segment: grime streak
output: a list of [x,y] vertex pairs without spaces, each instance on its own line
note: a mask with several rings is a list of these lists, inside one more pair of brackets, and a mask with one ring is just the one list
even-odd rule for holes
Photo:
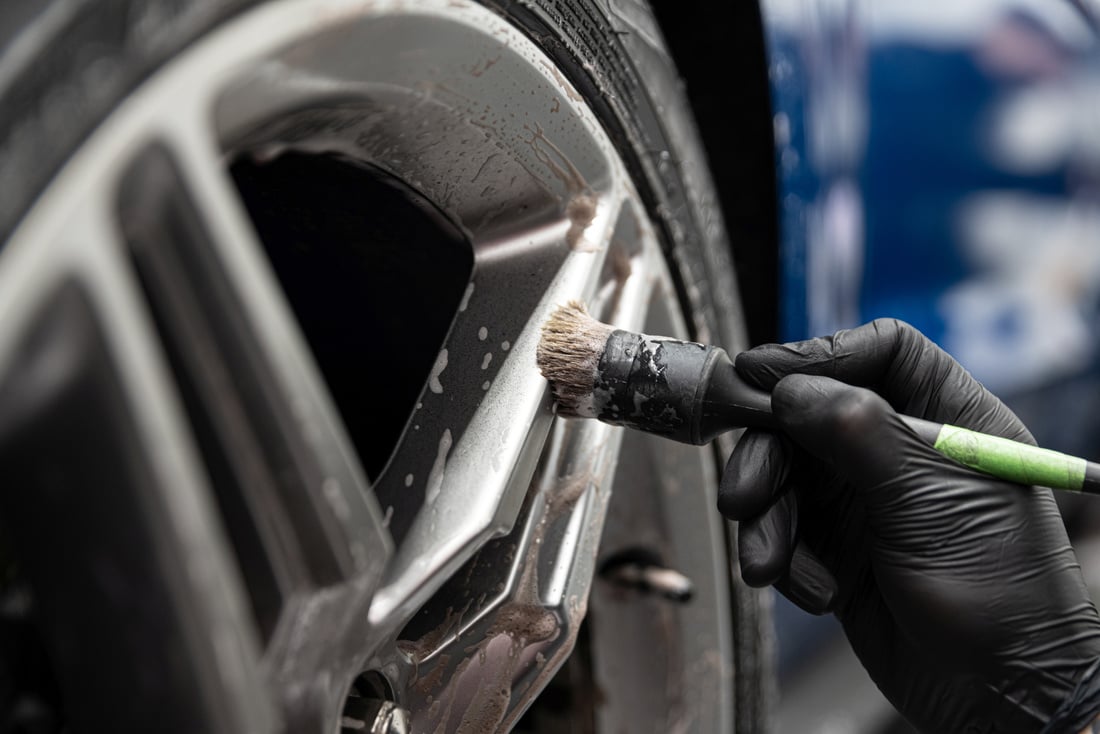
[[573,251],[590,252],[598,250],[598,246],[588,243],[583,236],[585,231],[595,218],[597,211],[597,200],[595,196],[590,194],[580,194],[571,198],[566,208],[566,214],[570,221],[570,225],[565,238],[568,244]]
[[498,54],[497,56],[485,61],[483,65],[480,62],[473,67],[470,71],[470,75],[476,78],[480,77],[501,59],[502,55]]
[[574,90],[572,86],[565,78],[555,66],[544,61],[541,63],[551,73],[561,90],[571,101],[578,102],[583,102],[584,98]]
[[479,178],[491,161],[499,155],[499,153],[494,152],[487,157],[469,183],[474,183]]
[[[525,141],[534,151],[536,159],[550,170],[552,174],[562,182],[568,192],[574,196],[587,192],[589,188],[583,176],[561,149],[547,138],[541,125],[535,123],[534,129],[529,125],[524,124],[524,128],[533,135],[530,140]],[[560,164],[554,161],[551,153],[560,160]]]

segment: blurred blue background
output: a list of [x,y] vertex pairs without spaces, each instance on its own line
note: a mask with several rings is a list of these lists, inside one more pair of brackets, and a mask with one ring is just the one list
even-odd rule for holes
[[[779,176],[781,259],[781,339],[790,340],[825,334],[884,315],[906,319],[946,349],[1013,408],[1044,446],[1100,460],[1100,58],[1097,2],[977,0],[762,0]],[[812,618],[776,597],[782,700],[779,732],[908,732],[864,675],[831,618]],[[1061,507],[1092,588],[1100,590],[1099,504],[1065,501]]]

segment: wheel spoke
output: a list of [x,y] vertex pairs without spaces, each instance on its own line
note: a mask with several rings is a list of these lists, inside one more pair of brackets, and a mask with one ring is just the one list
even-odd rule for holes
[[[61,185],[49,193],[58,200],[82,202],[64,217],[31,216],[11,243],[0,271],[0,316],[5,324],[0,341],[0,437],[0,464],[7,479],[4,510],[34,530],[16,543],[33,582],[42,583],[39,613],[72,641],[64,647],[68,673],[80,677],[74,709],[101,714],[97,721],[126,728],[125,717],[166,721],[167,730],[269,731],[273,724],[272,708],[262,689],[258,644],[247,621],[241,581],[218,527],[206,483],[135,279],[109,214],[110,204],[102,189],[76,199],[74,189]],[[117,701],[117,686],[146,692],[131,708],[104,709]],[[148,664],[162,671],[154,690],[149,688]],[[72,558],[96,559],[93,572]],[[80,595],[80,604],[72,604],[69,593]]]
[[[508,728],[524,710],[532,692],[541,689],[572,649],[585,614],[618,457],[624,432],[595,421],[557,421],[541,451],[519,518],[510,533],[483,546],[474,558],[456,573],[403,632],[400,645],[409,660],[409,704],[414,713],[414,725],[423,730],[453,730],[486,708],[500,712],[498,726]],[[641,328],[650,310],[654,287],[669,288],[656,242],[629,206],[606,237],[610,244],[598,278],[585,292],[591,306],[600,317],[627,328]],[[472,698],[468,691],[471,679],[483,681]],[[458,701],[452,705],[432,705],[433,701]]]
[[[556,305],[575,299],[591,299],[596,293],[617,223],[621,199],[608,195],[604,209],[595,216],[584,234],[595,243],[589,252],[571,252],[562,245],[571,225],[567,220],[508,241],[475,244],[475,272],[463,307],[458,313],[429,384],[425,386],[404,437],[376,488],[400,545],[382,591],[372,608],[372,621],[407,619],[432,593],[488,539],[511,531],[529,486],[551,422],[546,409],[546,384],[535,368],[535,351],[542,324]],[[463,384],[450,382],[450,374],[465,375]],[[428,472],[408,469],[430,467]],[[480,385],[468,375],[482,378]]]
[[[197,274],[193,281],[208,289],[194,300],[208,311],[206,322],[221,329],[215,340],[217,352],[227,356],[226,374],[231,375],[249,423],[274,482],[259,482],[275,490],[309,574],[306,584],[326,585],[361,576],[377,578],[387,554],[379,515],[315,365],[223,167],[209,135],[198,121],[174,130],[175,166],[202,222],[207,241],[184,241],[176,255],[191,263]],[[167,288],[176,269],[169,266],[163,271],[160,286]],[[252,504],[258,509],[270,505],[271,497],[262,497]],[[225,436],[240,435],[239,425],[227,428]],[[163,249],[155,245],[145,249],[150,256]]]
[[[131,169],[133,190],[127,198],[153,228],[129,238],[152,301],[159,304],[166,334],[175,333],[181,372],[190,376],[197,402],[204,406],[192,419],[208,424],[216,451],[207,452],[208,463],[223,466],[229,500],[222,508],[232,522],[234,501],[238,508],[237,545],[240,562],[272,577],[267,587],[253,583],[254,606],[266,601],[268,609],[257,608],[260,626],[271,637],[266,654],[288,697],[283,708],[301,723],[329,713],[331,692],[324,676],[346,674],[350,639],[361,637],[369,605],[390,553],[390,541],[381,516],[315,364],[204,125],[177,120],[166,132],[168,151]],[[157,195],[167,215],[187,199],[193,202],[191,230],[157,231],[158,224],[174,221],[171,216],[155,216]],[[156,180],[169,181],[158,195]]]

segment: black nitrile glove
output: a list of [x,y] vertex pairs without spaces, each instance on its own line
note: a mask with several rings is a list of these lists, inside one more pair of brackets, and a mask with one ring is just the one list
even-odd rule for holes
[[1031,435],[1014,415],[949,356],[907,324],[882,319],[830,337],[785,345],[766,345],[739,355],[735,367],[744,379],[772,393],[772,407],[783,434],[754,429],[742,437],[723,476],[718,502],[721,513],[740,522],[740,561],[745,582],[758,586],[773,584],[799,606],[814,613],[835,612],[861,661],[884,694],[909,721],[925,732],[1040,732],[1058,715],[1048,732],[1078,732],[1100,708],[1100,676],[1092,666],[1100,657],[1100,618],[1091,602],[1051,492],[988,478],[948,460],[920,439],[896,415],[902,413],[1033,443]]

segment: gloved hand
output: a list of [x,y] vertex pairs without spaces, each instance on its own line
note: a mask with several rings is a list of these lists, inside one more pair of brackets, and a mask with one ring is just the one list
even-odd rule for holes
[[740,522],[740,562],[745,582],[757,586],[772,584],[799,606],[814,613],[835,612],[857,655],[879,688],[907,719],[924,732],[1040,732],[1078,732],[1100,709],[1100,618],[1090,600],[1051,491],[994,480],[951,462],[915,435],[897,416],[902,413],[1035,443],[1019,420],[955,361],[906,323],[881,320],[833,336],[785,345],[765,345],[738,356],[735,369],[749,382],[771,392],[773,411],[783,433],[749,430],[737,445],[722,479],[718,502],[721,513]]

